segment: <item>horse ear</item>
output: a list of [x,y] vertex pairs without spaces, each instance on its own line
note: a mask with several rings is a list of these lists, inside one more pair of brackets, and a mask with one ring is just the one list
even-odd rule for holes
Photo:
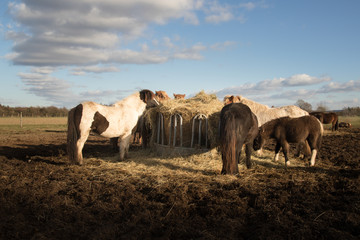
[[147,90],[143,90],[141,91],[140,92],[140,99],[145,103],[147,103],[149,99],[150,101],[151,98],[150,96],[150,100],[148,94],[149,96],[150,92]]

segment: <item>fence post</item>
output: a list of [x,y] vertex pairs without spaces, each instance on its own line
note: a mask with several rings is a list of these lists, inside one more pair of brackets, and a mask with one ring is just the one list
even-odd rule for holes
[[20,123],[21,129],[23,127],[22,116],[22,112],[20,112]]

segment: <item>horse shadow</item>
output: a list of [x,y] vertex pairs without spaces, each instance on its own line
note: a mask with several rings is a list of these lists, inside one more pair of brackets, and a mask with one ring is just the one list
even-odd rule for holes
[[0,155],[5,157],[10,160],[20,160],[26,162],[41,162],[54,165],[63,165],[67,164],[63,160],[62,156],[66,155],[66,144],[55,145],[57,144],[42,144],[38,145],[18,144],[18,147],[14,147],[2,146],[0,148]]

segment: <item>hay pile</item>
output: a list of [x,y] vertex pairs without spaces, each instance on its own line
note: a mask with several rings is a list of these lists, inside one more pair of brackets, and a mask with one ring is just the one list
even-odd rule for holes
[[[170,122],[169,120],[171,115],[176,114],[180,114],[183,119],[183,147],[190,147],[191,139],[191,134],[193,117],[200,113],[206,115],[208,119],[208,147],[212,148],[216,146],[217,131],[219,120],[220,112],[223,106],[223,102],[219,101],[215,94],[206,94],[203,90],[193,97],[188,99],[178,99],[180,100],[172,99],[163,101],[161,105],[155,108],[149,109],[145,114],[145,120],[150,125],[152,132],[152,136],[150,142],[153,143],[156,141],[157,131],[157,114],[162,113],[164,117],[165,146],[168,144],[168,138]],[[203,123],[202,138],[205,142],[205,128]],[[197,142],[197,135],[195,135],[195,142]]]

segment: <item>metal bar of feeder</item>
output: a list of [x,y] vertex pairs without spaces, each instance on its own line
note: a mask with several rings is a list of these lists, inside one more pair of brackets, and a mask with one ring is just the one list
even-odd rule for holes
[[168,144],[170,147],[171,143],[171,137],[172,123],[172,116],[170,116],[169,132],[169,139]]
[[174,131],[173,144],[174,148],[176,144],[176,138],[177,130],[176,132],[177,128],[177,115],[175,115],[177,114],[173,115],[174,119],[174,128],[173,126]]
[[161,139],[161,144],[164,145],[164,118],[162,114],[161,115],[161,137],[162,141]]

